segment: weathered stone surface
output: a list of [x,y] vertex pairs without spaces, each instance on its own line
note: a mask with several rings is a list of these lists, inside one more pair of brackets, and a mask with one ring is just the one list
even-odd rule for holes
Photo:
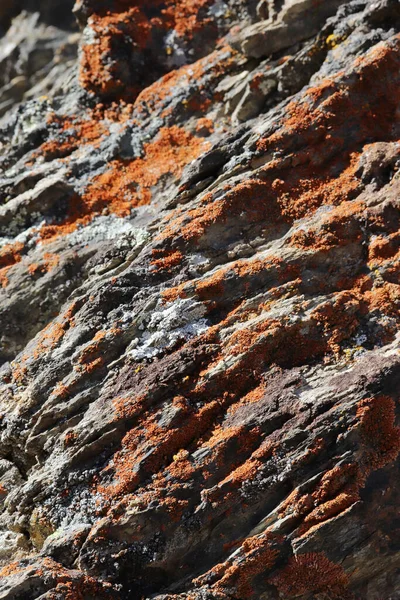
[[398,422],[400,378],[399,326],[400,4],[393,0],[255,1],[223,0],[79,0],[75,3],[22,1],[1,5],[0,76],[1,149],[0,204],[0,598],[19,600],[43,599],[272,600],[396,600],[400,599],[399,475],[400,428]]

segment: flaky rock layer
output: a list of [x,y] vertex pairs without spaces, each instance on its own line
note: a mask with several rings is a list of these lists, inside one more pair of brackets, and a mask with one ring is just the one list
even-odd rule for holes
[[0,169],[0,361],[0,598],[10,600],[141,600],[400,600],[399,390],[400,386],[399,313],[400,5],[397,0],[93,0],[66,1],[22,0],[0,6]]

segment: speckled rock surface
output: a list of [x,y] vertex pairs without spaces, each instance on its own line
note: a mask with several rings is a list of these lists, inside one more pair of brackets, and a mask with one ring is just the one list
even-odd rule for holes
[[140,600],[400,600],[399,429],[400,354],[399,233],[400,205],[400,3],[396,0],[93,0],[66,1],[24,0],[0,3],[0,83],[0,600]]

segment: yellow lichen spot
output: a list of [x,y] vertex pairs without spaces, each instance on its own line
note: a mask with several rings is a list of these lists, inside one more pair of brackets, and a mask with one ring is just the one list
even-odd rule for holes
[[327,47],[331,49],[333,49],[340,45],[344,40],[345,39],[343,36],[339,36],[334,34],[331,34],[326,38],[325,42]]
[[180,460],[186,459],[189,454],[189,452],[188,451],[184,449],[180,449],[174,456],[173,454],[173,461],[176,462]]

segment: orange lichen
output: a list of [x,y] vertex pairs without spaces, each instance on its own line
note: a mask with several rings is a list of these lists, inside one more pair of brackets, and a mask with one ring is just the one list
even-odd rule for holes
[[48,140],[40,146],[38,153],[43,154],[46,160],[65,157],[69,155],[83,145],[90,144],[94,147],[99,147],[102,138],[109,132],[104,123],[100,123],[97,119],[89,119],[85,120],[75,119],[58,115],[53,115],[49,122],[52,130],[56,130],[52,134],[52,139]]
[[153,267],[156,272],[162,272],[166,271],[169,272],[175,267],[181,264],[183,257],[182,253],[178,250],[165,251],[161,250],[153,250],[152,253],[154,258],[151,262],[151,266]]
[[143,90],[136,99],[135,104],[135,108],[140,112],[145,112],[152,115],[156,111],[161,111],[166,116],[166,111],[171,110],[170,102],[173,100],[176,89],[185,90],[190,94],[191,87],[196,83],[195,92],[192,92],[184,102],[184,106],[189,109],[202,112],[205,107],[210,101],[205,91],[199,88],[198,84],[206,75],[209,77],[218,78],[225,75],[233,61],[233,56],[234,52],[231,47],[227,46],[212,53],[208,56],[190,65],[186,65],[165,75],[157,81]]
[[379,397],[365,399],[360,402],[357,411],[357,417],[360,422],[360,429],[362,444],[363,444],[361,461],[364,473],[366,474],[373,470],[378,469],[395,460],[400,452],[400,427],[395,425],[395,404],[392,398],[385,396],[377,396]]
[[55,397],[65,399],[69,394],[69,388],[62,382],[58,382],[54,388],[52,392],[52,396]]
[[[140,79],[132,67],[135,63],[135,54],[151,52],[151,40],[172,30],[181,38],[190,39],[213,21],[205,10],[212,0],[155,0],[144,2],[138,0],[122,7],[123,11],[94,14],[89,18],[88,25],[95,40],[83,45],[80,73],[80,82],[86,89],[106,97],[118,95],[133,100],[144,86],[142,80],[148,78],[148,72],[143,69]],[[156,67],[152,66],[156,73],[162,71],[162,61],[157,61]],[[130,74],[135,82],[132,84]],[[167,54],[171,50],[167,47]],[[119,59],[115,60],[117,54]]]
[[106,172],[98,176],[91,182],[82,198],[75,196],[69,200],[68,217],[59,224],[48,225],[41,228],[39,232],[42,240],[49,241],[55,237],[74,231],[81,224],[86,224],[96,215],[106,210],[120,216],[125,216],[129,214],[132,208],[149,203],[152,196],[151,190],[160,180],[168,175],[177,178],[181,175],[183,168],[208,148],[208,143],[177,126],[169,128],[162,128],[155,139],[144,146],[144,158],[137,159],[130,161],[112,160]]
[[197,120],[196,128],[196,132],[201,134],[208,133],[212,133],[214,130],[214,122],[210,119],[205,117]]
[[343,599],[347,597],[348,578],[346,574],[340,566],[332,562],[322,553],[308,553],[294,556],[290,559],[286,567],[270,580],[279,590],[283,594],[287,595],[290,598],[300,596],[307,593],[320,594],[326,593],[331,598]]
[[7,286],[9,281],[7,275],[7,274],[11,267],[22,260],[21,252],[24,250],[24,246],[21,242],[17,242],[13,244],[8,244],[3,247],[0,251],[0,283],[3,288]]
[[234,218],[244,211],[246,212],[250,221],[255,222],[267,218],[267,213],[270,220],[279,216],[268,194],[269,188],[267,183],[259,179],[250,179],[236,185],[231,189],[227,189],[225,195],[221,198],[214,200],[213,194],[207,194],[203,196],[200,207],[191,209],[179,217],[179,209],[176,218],[173,213],[159,238],[164,240],[179,231],[181,236],[186,240],[196,239],[202,236],[213,223],[223,222],[229,218]]
[[312,312],[312,317],[320,325],[322,325],[324,333],[327,337],[327,345],[334,354],[340,353],[340,343],[351,335],[357,328],[359,324],[359,320],[356,315],[361,316],[361,311],[362,307],[360,294],[344,291],[336,294],[333,302],[329,301],[320,306]]
[[[296,499],[292,508],[297,514],[306,515],[302,525],[299,530],[299,534],[303,535],[315,530],[317,526],[347,510],[347,509],[360,499],[359,492],[362,482],[359,467],[356,463],[347,463],[335,467],[326,473],[324,475],[313,493]],[[307,506],[307,511],[301,511],[298,507]]]
[[108,330],[99,330],[90,342],[86,344],[80,353],[77,362],[79,367],[83,367],[86,372],[93,370],[97,366],[103,364],[103,354],[106,347],[109,346],[111,341],[121,334],[121,329],[117,327],[114,327]]
[[[309,89],[301,101],[292,101],[287,108],[288,116],[281,129],[271,136],[260,140],[258,146],[260,151],[266,151],[271,147],[283,144],[290,138],[294,139],[298,136],[314,149],[316,157],[320,149],[319,159],[343,148],[345,131],[351,118],[353,125],[353,143],[361,143],[368,140],[373,136],[382,139],[385,134],[392,135],[391,125],[396,115],[398,96],[398,80],[391,75],[398,72],[399,63],[398,54],[398,47],[399,37],[393,45],[373,47],[363,58],[356,59],[353,64],[357,76],[352,79],[350,83],[343,84],[343,71],[334,76],[326,79],[318,86]],[[386,100],[385,104],[381,102],[383,86]],[[379,69],[379,85],[377,85],[376,73]]]
[[94,43],[85,44],[82,49],[82,58],[80,68],[80,82],[83,87],[89,90],[106,96],[123,92],[133,98],[139,91],[139,86],[126,90],[126,72],[129,68],[125,60],[118,61],[112,60],[114,49],[119,46],[123,49],[129,39],[130,52],[142,49],[146,46],[150,38],[151,30],[150,22],[138,7],[133,7],[125,13],[117,13],[100,16],[95,14],[90,17],[88,24],[95,38]]
[[[122,441],[122,449],[114,455],[112,470],[115,472],[115,485],[99,486],[99,491],[107,497],[116,496],[130,492],[136,487],[144,473],[148,476],[158,471],[165,461],[169,462],[178,451],[186,446],[194,439],[200,435],[202,431],[207,430],[216,414],[221,409],[218,402],[213,401],[201,408],[196,412],[192,412],[186,400],[177,396],[173,401],[173,405],[181,416],[177,420],[176,424],[171,424],[167,427],[163,427],[158,424],[155,416],[150,416],[137,427],[129,431]],[[111,467],[107,467],[106,472],[110,470]]]
[[75,432],[71,431],[70,431],[66,433],[64,439],[64,443],[65,447],[67,447],[72,446],[75,442],[77,438],[77,434]]
[[43,354],[56,347],[65,334],[70,328],[75,326],[74,315],[78,304],[75,300],[58,318],[47,325],[40,333],[37,339],[32,353],[35,358],[37,358]]
[[15,561],[7,565],[0,570],[0,577],[6,577],[14,575],[22,572],[23,571],[28,570],[26,569],[30,567],[24,567],[17,561]]
[[[272,456],[275,445],[268,440],[263,442],[260,446],[253,451],[248,459],[237,467],[229,472],[224,479],[219,482],[219,485],[211,490],[203,490],[204,497],[211,502],[215,502],[219,501],[226,503],[228,499],[237,490],[241,487],[244,482],[254,479],[258,471],[268,458]],[[253,448],[258,442],[256,435],[258,431],[254,430],[252,442]]]
[[240,549],[240,553],[234,559],[230,559],[226,562],[217,565],[204,575],[192,581],[195,584],[200,585],[218,580],[212,586],[212,590],[217,593],[222,593],[227,590],[235,590],[235,594],[241,598],[248,598],[252,597],[254,592],[253,587],[255,578],[260,575],[268,572],[274,565],[280,552],[274,546],[275,539],[271,534],[265,533],[260,535],[247,538],[243,543]]
[[9,279],[7,275],[8,272],[11,268],[11,266],[7,266],[9,267],[4,267],[1,269],[0,270],[0,284],[2,288],[8,287],[7,286],[9,282]]
[[144,145],[144,158],[129,162],[112,161],[109,170],[94,180],[83,197],[83,200],[89,211],[97,211],[107,206],[110,211],[120,216],[126,216],[133,207],[149,203],[151,199],[151,188],[157,184],[161,178],[167,175],[172,175],[175,179],[180,176],[184,167],[207,149],[208,143],[201,138],[195,137],[183,129],[176,126],[169,128],[162,128],[154,141]]
[[384,262],[388,259],[392,259],[394,261],[400,260],[400,252],[399,248],[400,242],[400,232],[397,231],[384,237],[380,236],[376,237],[369,245],[369,264],[372,266],[376,266]]
[[283,260],[273,256],[269,256],[264,259],[242,259],[234,262],[226,267],[222,267],[206,278],[198,280],[194,283],[190,282],[188,284],[182,283],[175,287],[163,291],[162,296],[165,302],[171,302],[179,298],[187,297],[193,290],[201,301],[213,301],[224,295],[224,286],[229,276],[234,275],[236,282],[236,288],[246,290],[254,277],[255,281],[262,272],[271,276],[275,276],[280,283],[294,279],[298,276],[299,272],[297,265],[293,265]]
[[47,272],[50,272],[58,266],[60,258],[58,255],[46,252],[43,256],[43,262],[40,264],[36,263],[32,263],[28,265],[28,272],[31,276],[42,275]]
[[352,201],[354,202],[344,202],[330,211],[317,226],[306,230],[302,229],[295,232],[290,239],[290,243],[300,248],[309,249],[320,251],[328,251],[333,247],[338,246],[347,245],[351,242],[359,242],[362,237],[362,232],[361,227],[354,218],[361,214],[364,207],[362,202]]
[[199,31],[212,21],[208,18],[199,19],[200,12],[212,4],[213,0],[166,0],[167,8],[163,12],[169,22],[180,37],[187,37],[191,38],[193,34]]
[[142,395],[138,397],[119,397],[115,398],[112,402],[115,412],[115,418],[116,420],[132,418],[138,415],[143,412],[145,397],[145,395]]
[[[339,494],[333,499],[326,502],[318,506],[307,515],[304,520],[304,525],[307,528],[315,526],[316,524],[324,522],[338,515],[351,506],[359,500],[359,494],[356,492],[343,492]],[[301,533],[304,533],[304,527],[301,529]]]

